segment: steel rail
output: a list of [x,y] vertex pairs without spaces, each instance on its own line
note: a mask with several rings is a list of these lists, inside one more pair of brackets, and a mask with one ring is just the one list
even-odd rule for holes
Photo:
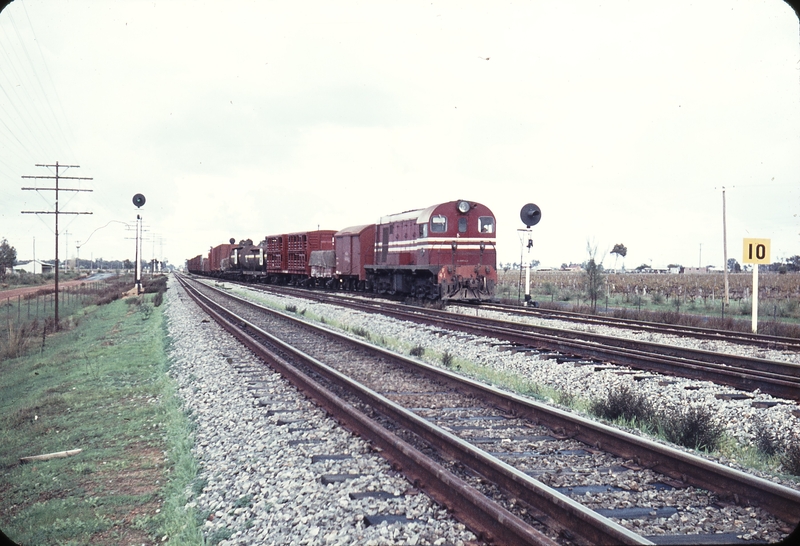
[[[187,292],[213,319],[276,369],[287,376],[297,387],[319,402],[326,410],[349,427],[380,447],[382,455],[401,468],[417,486],[429,493],[432,498],[454,512],[457,518],[479,534],[484,540],[510,544],[557,544],[550,539],[463,482],[373,421],[284,360],[268,351],[251,336],[254,332],[307,364],[330,381],[354,394],[362,401],[422,438],[441,452],[453,457],[527,504],[534,507],[558,523],[559,527],[594,544],[650,545],[654,543],[586,507],[428,421],[275,337],[242,317],[237,317],[234,324],[214,308],[222,307],[188,287]],[[323,327],[313,328],[360,346],[364,344]],[[269,310],[306,327],[308,323],[284,314]],[[383,350],[382,356],[396,359],[399,355]],[[247,325],[244,330],[236,324]],[[245,299],[240,302],[253,305]],[[375,346],[365,345],[372,351]]]
[[[420,316],[426,320],[431,316],[442,318],[441,324],[452,327],[461,324],[468,324],[479,328],[486,323],[508,330],[590,342],[601,345],[623,348],[647,347],[647,353],[651,353],[701,362],[721,363],[729,367],[764,372],[766,377],[791,377],[800,378],[800,365],[791,363],[697,349],[686,348],[668,344],[626,339],[602,334],[521,323],[509,320],[485,317],[479,317],[446,311],[426,309],[424,312],[410,309],[403,309],[399,306],[387,309],[385,305],[356,302],[357,306],[402,318]],[[495,330],[484,327],[483,332]]]
[[[492,337],[522,346],[559,352],[566,355],[599,360],[658,373],[714,382],[743,390],[753,391],[757,390],[774,396],[791,400],[800,400],[800,365],[702,350],[684,348],[671,345],[631,340],[598,334],[518,323],[506,320],[484,317],[478,318],[458,313],[429,309],[423,311],[390,304],[355,301],[350,298],[335,298],[335,303],[368,312],[374,312],[393,317],[485,337]],[[316,294],[312,299],[328,301]],[[645,347],[644,351],[635,347]]]
[[[480,303],[479,309],[493,310],[525,316],[532,316],[547,319],[625,328],[635,330],[677,335],[701,339],[732,342],[779,350],[800,350],[800,339],[780,336],[704,328],[694,326],[678,325],[613,317],[602,315],[590,315],[569,311],[524,307],[512,305],[493,303]],[[466,307],[461,304],[450,304]]]
[[[793,375],[799,367],[791,364],[787,369],[792,375],[771,373],[757,369],[762,364],[770,365],[771,361],[751,359],[756,369],[748,369],[742,365],[733,366],[667,354],[660,355],[621,346],[613,347],[616,338],[608,338],[613,346],[605,347],[594,335],[586,341],[570,336],[566,339],[556,336],[544,334],[520,332],[515,325],[487,327],[468,320],[462,321],[456,318],[425,318],[424,322],[440,327],[462,331],[485,337],[494,337],[521,345],[556,351],[564,354],[599,360],[640,369],[699,380],[706,380],[744,390],[753,391],[757,389],[770,395],[792,400],[800,400],[800,381]],[[652,349],[653,345],[648,343],[647,348]],[[673,347],[662,346],[668,350]]]
[[[741,504],[758,505],[782,520],[793,525],[800,521],[800,491],[769,481],[668,446],[603,424],[470,379],[440,368],[392,352],[366,342],[351,338],[287,315],[280,315],[304,325],[325,331],[369,350],[378,356],[405,363],[423,373],[463,392],[477,397],[512,415],[526,418],[537,424],[542,424],[561,434],[620,457],[633,460],[639,465],[656,471],[687,484],[713,491],[722,498]],[[255,304],[232,294],[224,293],[227,297],[236,299],[244,304],[263,309]]]
[[336,371],[294,349],[255,325],[241,318],[235,319],[238,324],[245,325],[249,332],[236,325],[214,309],[215,305],[193,289],[184,285],[191,298],[210,316],[226,330],[313,400],[347,428],[373,444],[382,456],[388,460],[394,469],[400,471],[418,488],[425,491],[430,497],[453,513],[454,517],[476,533],[481,540],[506,544],[553,546],[557,543],[496,503],[492,501],[409,444],[383,428],[354,407],[275,354],[269,351],[252,337],[252,332],[256,332],[272,343],[293,354],[326,375]]
[[[800,364],[796,364],[765,359],[697,349],[686,348],[668,344],[627,339],[595,333],[521,323],[510,320],[476,316],[433,309],[421,309],[383,302],[364,301],[358,299],[325,295],[307,291],[289,290],[298,296],[355,308],[368,312],[377,312],[405,320],[420,319],[427,320],[432,316],[452,320],[439,323],[452,329],[458,329],[459,324],[469,324],[479,327],[483,324],[491,324],[519,331],[593,342],[597,344],[625,348],[647,347],[647,352],[701,362],[715,363],[730,367],[765,373],[764,377],[773,377],[777,379],[788,377],[800,378]],[[484,308],[472,306],[472,309],[480,310]],[[487,335],[484,331],[478,335]]]

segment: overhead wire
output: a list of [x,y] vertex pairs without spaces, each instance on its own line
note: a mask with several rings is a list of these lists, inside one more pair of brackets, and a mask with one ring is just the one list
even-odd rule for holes
[[[8,121],[16,126],[12,128],[3,120],[3,126],[7,129],[8,133],[22,148],[27,153],[33,155],[34,153],[30,143],[26,144],[21,140],[20,136],[27,140],[32,138],[30,133],[17,126],[17,120],[22,122],[19,110],[15,105],[15,101],[10,97],[4,87],[0,84],[0,89],[10,105],[14,106],[17,110],[17,115],[15,116],[9,113],[0,101],[0,109],[2,109],[3,119]],[[32,141],[34,148],[38,148],[37,153],[44,153],[44,148],[39,140],[34,138]]]
[[[75,155],[61,125],[59,118],[53,108],[48,94],[45,90],[38,73],[36,70],[36,66],[30,56],[24,40],[21,39],[16,23],[12,17],[12,25],[20,38],[20,42],[27,58],[34,71],[34,75],[50,112],[60,135],[70,153],[70,157],[74,159]],[[21,1],[26,18],[27,19],[34,42],[37,46],[44,70],[52,87],[53,94],[60,107],[61,103],[57,88],[53,84],[48,67],[40,46],[34,29],[26,10],[24,2]],[[65,116],[65,123],[69,122]]]
[[[60,147],[54,135],[54,131],[48,130],[48,122],[45,120],[39,103],[42,99],[36,96],[38,92],[29,75],[25,70],[21,70],[21,74],[25,76],[24,80],[12,63],[11,68],[18,80],[23,84],[28,96],[20,97],[16,86],[12,86],[11,88],[19,104],[23,106],[29,118],[34,120],[39,131],[39,138],[43,139],[42,144],[44,147],[44,140],[47,140],[47,145],[56,150]],[[19,56],[15,49],[13,53],[17,56],[18,62],[21,68],[25,65],[19,60]],[[28,65],[35,75],[35,68],[31,65],[30,60]],[[28,107],[29,105],[32,109],[32,114]],[[16,106],[15,105],[12,99],[12,106]],[[18,36],[21,42],[23,40]]]
[[10,117],[0,102],[0,110],[2,110],[3,116],[0,120],[0,122],[7,131],[13,138],[27,153],[31,153],[31,151],[26,144],[21,141],[18,136],[19,132],[15,133],[8,125],[5,121],[5,119],[9,119]]
[[[32,168],[37,164],[51,164],[57,160],[65,160],[64,164],[75,163],[76,156],[70,141],[75,139],[73,131],[26,7],[23,0],[19,0],[24,16],[17,21],[13,12],[5,11],[0,27],[6,27],[0,34],[0,130],[0,179],[6,179],[10,182],[20,182],[21,173],[16,173],[23,161],[29,162]],[[50,212],[55,211],[55,203],[51,195],[35,191],[46,205],[38,210]],[[60,198],[59,209],[65,209],[79,192],[73,192]],[[55,234],[51,220],[42,214],[34,214],[50,233]],[[3,182],[0,194],[7,195],[10,200],[20,196],[10,194],[5,188],[12,186]],[[27,45],[32,39],[36,43],[37,56]],[[32,179],[30,186],[42,187],[41,179]],[[78,216],[66,221],[65,232]],[[47,174],[25,171],[30,175]]]
[[[15,52],[13,44],[9,43],[8,47],[0,41],[1,50],[5,53],[6,62],[0,68],[0,72],[9,84],[1,87],[10,107],[16,112],[16,117],[12,116],[7,113],[8,119],[18,120],[22,125],[24,129],[18,128],[19,134],[27,135],[38,149],[39,154],[46,151],[43,135],[45,131],[39,122],[44,123],[40,116],[34,116],[30,110],[30,100],[20,96],[16,89],[23,84],[23,79],[16,67],[20,64],[18,56],[16,64],[7,51]],[[14,85],[11,79],[12,75],[19,84]],[[13,97],[9,94],[9,90],[13,93]],[[5,33],[0,33],[1,38]]]
[[[58,150],[68,151],[72,158],[74,154],[60,122],[54,110],[48,93],[45,89],[36,66],[13,14],[9,12],[7,22],[13,30],[18,43],[11,43],[11,33],[0,33],[0,36],[5,35],[5,42],[2,48],[5,58],[3,74],[11,85],[6,86],[12,94],[4,89],[4,93],[11,107],[16,111],[17,117],[28,131],[22,131],[23,134],[27,133],[38,146],[39,152],[44,154],[46,158],[49,154]],[[40,48],[41,63],[50,76]],[[22,97],[16,88],[21,87],[27,92]],[[29,32],[35,39],[35,32],[31,26]],[[12,75],[19,84],[15,85],[11,82]],[[21,48],[23,55],[18,52]]]

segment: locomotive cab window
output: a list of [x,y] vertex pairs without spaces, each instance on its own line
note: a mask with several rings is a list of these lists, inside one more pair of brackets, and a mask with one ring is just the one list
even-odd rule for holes
[[447,218],[442,215],[437,215],[432,217],[430,221],[431,227],[430,231],[433,233],[443,233],[447,231]]
[[467,231],[468,221],[467,223],[467,218],[462,216],[458,218],[458,229],[459,233],[464,233]]
[[483,216],[478,219],[479,232],[483,233],[494,233],[494,221],[493,217]]
[[426,224],[419,224],[419,236],[420,238],[424,238],[428,237],[428,225]]

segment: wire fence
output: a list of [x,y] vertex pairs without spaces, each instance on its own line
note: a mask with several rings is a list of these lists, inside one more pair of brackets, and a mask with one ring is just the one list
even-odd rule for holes
[[[43,288],[32,292],[12,297],[0,298],[0,340],[7,339],[14,330],[30,329],[36,325],[54,323],[56,294],[53,288]],[[101,282],[86,282],[79,285],[64,286],[59,289],[58,299],[59,307],[59,319],[63,320],[77,312],[104,290],[105,284]]]

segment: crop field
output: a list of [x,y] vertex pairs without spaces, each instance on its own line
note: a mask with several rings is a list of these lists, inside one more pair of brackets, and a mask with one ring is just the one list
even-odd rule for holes
[[[724,275],[720,273],[698,274],[605,273],[603,275],[601,294],[597,304],[597,312],[621,308],[652,311],[665,311],[712,316],[730,316],[749,317],[752,312],[752,273],[729,273],[729,305],[723,308],[724,292]],[[800,323],[800,273],[764,273],[759,274],[759,320]],[[586,287],[587,281],[585,272],[565,271],[532,271],[530,292],[533,301],[569,310],[585,310],[589,303]],[[512,302],[524,299],[524,270],[499,271],[497,295],[501,300]]]

